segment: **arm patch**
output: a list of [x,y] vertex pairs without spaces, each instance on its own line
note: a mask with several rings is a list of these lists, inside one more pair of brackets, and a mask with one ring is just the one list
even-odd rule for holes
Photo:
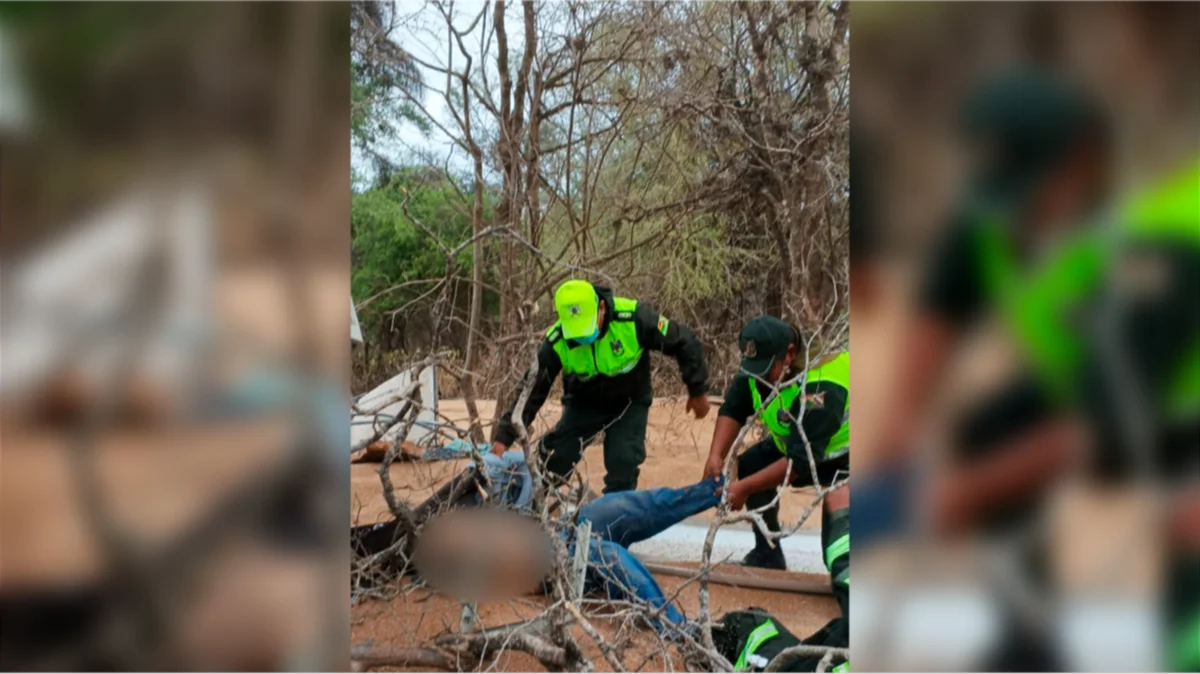
[[669,319],[666,318],[665,315],[660,314],[658,320],[657,326],[657,330],[665,337],[667,333],[669,326]]

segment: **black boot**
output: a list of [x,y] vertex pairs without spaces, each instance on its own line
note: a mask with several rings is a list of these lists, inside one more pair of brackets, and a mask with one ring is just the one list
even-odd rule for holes
[[777,547],[773,549],[765,548],[761,548],[756,546],[740,562],[742,566],[767,569],[786,570],[786,560],[781,550]]
[[[772,547],[764,536],[759,530],[755,525],[753,531],[755,539],[755,547],[740,561],[743,566],[759,568],[786,570],[786,561],[777,539]],[[778,513],[777,507],[762,513],[763,520],[769,530],[773,532],[779,532]]]

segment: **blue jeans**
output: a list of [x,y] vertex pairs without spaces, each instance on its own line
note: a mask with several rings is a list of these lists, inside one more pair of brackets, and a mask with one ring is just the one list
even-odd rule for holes
[[[721,481],[711,478],[691,486],[677,489],[663,488],[610,493],[583,507],[579,513],[579,521],[587,520],[592,523],[592,537],[589,543],[588,568],[585,586],[587,591],[605,591],[610,598],[642,602],[660,610],[666,624],[681,627],[686,624],[686,619],[676,606],[668,602],[660,586],[646,567],[626,547],[652,537],[690,516],[706,511],[719,503],[720,497],[716,492]],[[574,553],[574,541],[569,529],[563,534],[567,541],[570,554]],[[664,621],[651,619],[651,624],[656,630],[664,631]]]

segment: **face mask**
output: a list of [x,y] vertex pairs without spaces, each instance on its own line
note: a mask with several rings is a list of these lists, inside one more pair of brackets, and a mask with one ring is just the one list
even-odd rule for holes
[[600,330],[598,326],[592,335],[584,337],[577,338],[573,340],[582,345],[588,345],[593,343],[597,340],[600,335]]

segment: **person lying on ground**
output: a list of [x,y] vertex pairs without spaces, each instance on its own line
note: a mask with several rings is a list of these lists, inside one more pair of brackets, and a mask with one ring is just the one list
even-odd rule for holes
[[[791,486],[829,485],[849,471],[849,352],[834,353],[811,364],[803,385],[798,381],[780,390],[779,395],[766,404],[774,386],[797,378],[805,369],[805,342],[796,328],[773,316],[759,316],[749,321],[738,336],[743,357],[740,373],[732,382],[722,403],[703,475],[707,478],[722,474],[725,459],[741,429],[752,415],[759,414],[770,435],[738,456],[737,480],[726,487],[728,501],[732,510],[763,508],[774,499],[777,487],[787,479]],[[755,527],[756,546],[741,562],[752,567],[787,569],[783,553]],[[771,532],[780,531],[777,504],[762,513],[762,518]],[[809,462],[806,438],[817,466],[815,477]],[[793,461],[790,475],[786,475],[788,457]]]
[[[734,664],[735,671],[763,672],[772,660],[786,649],[800,644],[844,649],[849,648],[849,517],[850,497],[848,484],[828,494],[824,503],[822,522],[822,546],[825,552],[825,564],[831,576],[833,592],[841,613],[812,635],[802,639],[795,636],[778,619],[760,608],[754,607],[725,614],[713,626],[714,643],[723,656]],[[778,671],[789,672],[817,671],[823,655],[804,655],[789,658],[779,664]],[[833,657],[828,671],[839,672],[849,671],[848,658]]]
[[[636,489],[641,465],[645,459],[645,436],[652,395],[649,350],[658,351],[676,360],[688,395],[687,409],[699,419],[708,415],[708,374],[700,341],[689,328],[662,315],[643,301],[614,296],[613,290],[577,279],[565,282],[556,290],[555,303],[559,321],[549,328],[537,354],[538,371],[521,419],[528,428],[539,411],[561,371],[563,378],[563,416],[543,441],[549,474],[559,477],[568,476],[580,459],[585,446],[594,437],[604,433],[605,493]],[[493,439],[493,454],[502,455],[518,437],[512,417],[518,395],[512,394],[510,407],[501,418]],[[527,374],[515,390],[520,391],[526,386]]]
[[[584,505],[573,515],[560,515],[557,530],[572,557],[576,546],[575,525],[590,520],[593,532],[588,542],[588,565],[585,581],[585,592],[602,592],[612,599],[635,602],[650,608],[649,624],[665,636],[674,637],[693,632],[681,610],[667,598],[654,576],[629,550],[629,546],[652,537],[692,516],[714,507],[719,503],[722,478],[708,478],[688,487],[624,491],[605,495]],[[500,506],[529,514],[532,501],[532,484],[523,453],[510,450],[501,456],[485,455],[484,460],[490,491],[485,499],[475,466],[469,467],[412,512],[418,523],[440,511],[467,507]],[[352,530],[351,545],[357,555],[364,556],[377,553],[388,548],[403,535],[404,525],[395,518],[383,523],[356,527]]]

